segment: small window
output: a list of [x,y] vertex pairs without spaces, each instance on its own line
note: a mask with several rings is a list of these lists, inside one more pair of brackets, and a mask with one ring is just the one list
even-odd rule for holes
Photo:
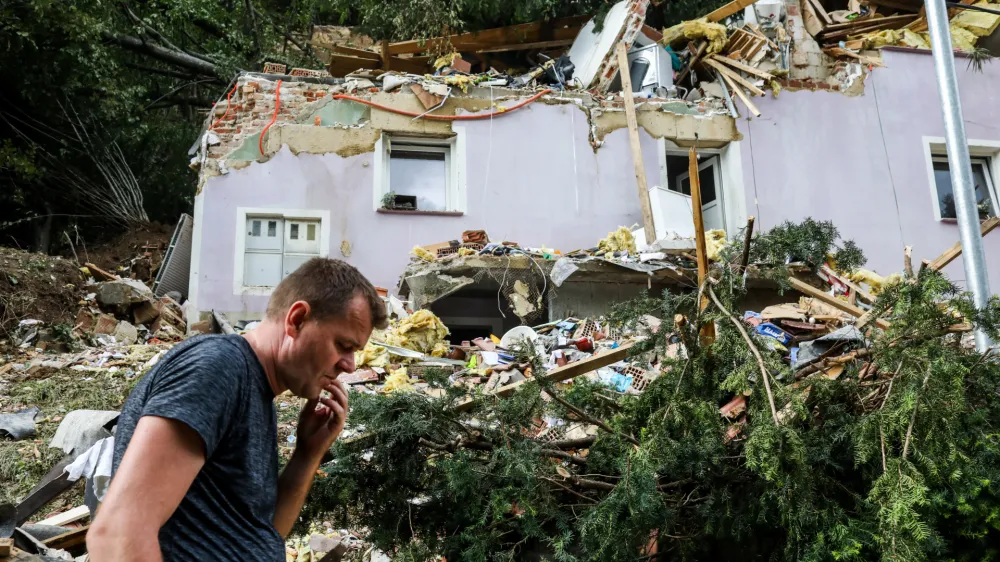
[[382,139],[383,149],[381,153],[381,174],[380,185],[376,185],[377,207],[382,209],[442,212],[459,211],[459,176],[454,157],[455,137],[443,138],[407,137],[385,133]]
[[[247,217],[247,236],[244,242],[243,254],[244,258],[242,283],[243,287],[273,287],[307,261],[320,254],[320,221],[298,219]],[[263,222],[267,224],[267,237],[260,236]]]
[[[972,171],[975,193],[980,221],[997,215],[996,193],[992,182],[989,163],[987,159],[975,157],[971,159]],[[941,219],[956,219],[957,215],[948,159],[944,156],[933,156],[933,172],[939,213]]]

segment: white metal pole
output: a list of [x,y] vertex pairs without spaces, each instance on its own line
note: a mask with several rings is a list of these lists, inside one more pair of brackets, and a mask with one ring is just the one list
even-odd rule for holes
[[[985,308],[990,295],[990,291],[971,166],[959,95],[949,23],[945,0],[925,0],[926,14],[942,108],[949,166],[959,229],[959,238],[963,248],[962,258],[965,270],[967,287],[972,291],[976,308]],[[992,345],[988,336],[983,330],[975,330],[976,349],[984,353]]]

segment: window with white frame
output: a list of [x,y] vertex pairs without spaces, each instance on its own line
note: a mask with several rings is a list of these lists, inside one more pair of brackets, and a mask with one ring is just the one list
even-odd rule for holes
[[246,234],[244,239],[243,286],[252,287],[274,287],[306,261],[320,255],[321,241],[321,221],[313,219],[301,219],[278,216],[246,215]]
[[457,153],[458,135],[445,138],[422,137],[384,132],[379,142],[381,146],[377,153],[376,196],[376,208],[395,210],[404,210],[438,212],[460,212],[464,210],[460,160]]
[[[991,163],[989,158],[972,156],[971,160],[973,181],[980,221],[990,217],[997,216],[997,198],[991,170]],[[943,219],[953,219],[957,217],[950,167],[947,156],[943,154],[933,154],[932,159],[933,180],[937,204],[938,218]]]

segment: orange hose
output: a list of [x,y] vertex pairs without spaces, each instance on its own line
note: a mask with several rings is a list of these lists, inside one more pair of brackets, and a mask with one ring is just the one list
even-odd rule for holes
[[231,91],[227,95],[226,99],[227,103],[226,110],[223,116],[216,120],[208,130],[213,130],[216,126],[228,116],[230,109],[230,99],[232,95],[238,87],[238,83],[233,86]]
[[263,144],[264,136],[268,129],[275,123],[280,107],[280,87],[282,83],[282,80],[278,80],[276,84],[276,97],[274,113],[271,120],[261,132],[259,139],[259,148],[261,155],[264,155]]
[[360,103],[386,111],[413,117],[421,117],[425,119],[448,121],[463,120],[472,120],[489,118],[514,111],[526,105],[535,101],[542,96],[548,93],[553,93],[552,89],[546,89],[515,105],[505,109],[485,114],[465,115],[426,115],[394,108],[352,96],[343,94],[334,95],[332,99],[344,99]]

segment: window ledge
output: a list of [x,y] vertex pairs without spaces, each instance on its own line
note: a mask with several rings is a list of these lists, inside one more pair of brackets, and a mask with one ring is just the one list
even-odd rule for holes
[[455,217],[462,216],[465,214],[460,211],[430,211],[412,210],[390,209],[379,208],[376,212],[383,214],[417,215],[422,216],[442,216]]
[[[947,224],[957,225],[957,218],[940,218],[939,222]],[[982,224],[986,222],[991,219],[979,219],[979,223]]]

